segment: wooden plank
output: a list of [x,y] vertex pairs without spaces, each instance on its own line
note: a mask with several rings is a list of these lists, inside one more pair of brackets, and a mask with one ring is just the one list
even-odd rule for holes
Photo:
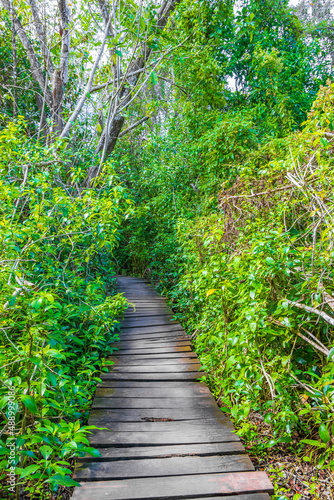
[[187,476],[179,476],[139,479],[104,481],[84,483],[81,488],[76,488],[72,500],[154,500],[181,499],[185,497],[199,497],[202,495],[224,495],[266,492],[270,494],[274,493],[273,488],[265,472],[260,471],[258,472],[251,471],[249,472],[243,472],[220,474],[206,474]]
[[[191,338],[185,335],[181,332],[177,332],[170,335],[162,333],[152,336],[150,334],[134,335],[120,335],[119,338],[120,343],[127,342],[138,342],[145,343],[146,346],[149,343],[151,343],[151,347],[159,346],[159,344],[166,344],[177,342],[188,342],[189,345],[191,345]],[[115,341],[115,347],[117,344]]]
[[185,364],[163,365],[154,365],[150,366],[144,365],[137,365],[127,366],[126,364],[113,366],[110,368],[110,372],[117,373],[141,373],[145,374],[150,373],[170,373],[199,372],[201,367],[200,363],[194,363],[190,364]]
[[[170,421],[153,421],[131,422],[112,422],[112,432],[162,433],[179,432],[190,432],[194,431],[198,432],[202,430],[205,434],[209,426],[211,432],[225,432],[226,430],[233,431],[234,429],[232,422],[225,416],[222,413],[220,416],[211,418],[204,418],[200,420]],[[95,421],[94,425],[110,428],[110,421],[108,417],[108,412],[105,413],[95,418]]]
[[160,325],[161,326],[157,325],[150,326],[146,325],[136,326],[123,326],[122,329],[123,332],[126,333],[130,331],[133,333],[151,333],[166,332],[178,330],[182,330],[182,326],[178,323],[170,323],[172,324]]
[[151,387],[143,388],[118,388],[116,389],[103,386],[96,389],[95,397],[113,397],[120,398],[118,397],[129,398],[141,398],[149,396],[151,398],[166,398],[170,397],[187,398],[196,398],[206,396],[210,396],[210,392],[207,388],[205,389],[196,390],[192,388],[155,388]]
[[209,428],[191,429],[187,431],[161,432],[143,432],[139,433],[135,431],[134,432],[100,431],[93,430],[89,438],[90,446],[98,448],[104,446],[147,446],[160,445],[183,444],[205,443],[216,442],[228,442],[239,441],[238,436],[233,433],[230,429],[225,429],[222,426],[222,430],[217,431]]
[[148,373],[144,374],[132,373],[120,373],[114,372],[112,373],[104,373],[99,376],[103,380],[116,380],[139,381],[187,381],[191,380],[196,381],[202,378],[206,373],[196,372],[172,373]]
[[155,289],[149,285],[144,287],[139,284],[137,285],[136,286],[135,284],[130,287],[120,286],[119,288],[119,292],[121,293],[125,293],[127,298],[131,301],[133,301],[137,299],[140,300],[144,300],[148,297],[151,297],[155,299],[160,299],[165,301],[165,299],[159,295]]
[[207,408],[203,407],[183,408],[174,408],[128,409],[122,409],[108,408],[107,412],[103,409],[94,408],[90,411],[89,422],[91,424],[98,421],[102,421],[107,414],[108,422],[135,422],[152,421],[152,419],[164,419],[177,421],[190,420],[199,420],[205,418],[219,418],[222,413],[217,406]]
[[222,496],[209,497],[205,496],[193,498],[194,497],[182,497],[182,500],[217,500],[217,498],[220,498],[226,500],[270,500],[270,496],[266,493],[252,493],[250,494],[241,495],[225,496],[226,495]]
[[133,321],[137,319],[141,322],[148,321],[150,322],[156,319],[163,320],[167,322],[171,321],[174,317],[174,313],[166,313],[164,309],[162,312],[156,312],[156,310],[155,309],[153,314],[151,313],[143,312],[139,314],[138,312],[133,312],[129,318],[124,319],[124,323],[128,321]]
[[125,460],[110,462],[103,462],[79,463],[75,472],[75,479],[78,481],[89,481],[119,479],[140,478],[148,477],[194,475],[195,474],[220,473],[246,471],[253,471],[254,468],[249,458],[245,455],[231,455],[233,456],[185,457],[177,457],[157,459]]
[[181,382],[151,381],[109,381],[105,380],[102,384],[98,384],[99,387],[122,388],[136,388],[141,389],[145,388],[164,389],[184,389],[186,390],[191,389],[195,392],[201,392],[202,390],[210,392],[206,384],[199,382],[191,382],[185,381]]
[[81,462],[103,461],[128,460],[128,459],[137,460],[153,458],[169,458],[176,457],[199,456],[211,456],[240,454],[246,452],[240,440],[235,442],[219,443],[207,443],[179,445],[139,447],[118,447],[100,448],[101,457],[93,457],[89,455],[80,458]]
[[148,347],[136,349],[122,349],[122,348],[115,350],[118,356],[126,354],[127,355],[132,354],[136,354],[140,355],[145,354],[155,354],[172,353],[187,352],[191,352],[190,346],[174,346],[173,344],[169,344],[169,345],[157,347],[151,347],[153,348]]
[[112,345],[114,347],[124,347],[131,348],[132,346],[137,347],[145,347],[152,348],[161,347],[167,345],[170,347],[170,344],[175,345],[181,343],[180,345],[192,345],[191,339],[181,333],[176,335],[166,335],[159,333],[160,336],[151,337],[146,335],[140,336],[132,336],[120,335],[119,339],[115,340]]
[[150,291],[144,294],[137,292],[135,294],[131,295],[129,293],[125,292],[126,297],[130,304],[132,304],[136,307],[141,305],[144,306],[151,305],[156,306],[160,305],[163,306],[167,303],[163,297],[158,296]]
[[162,317],[140,318],[127,319],[121,322],[121,327],[127,328],[132,327],[138,327],[142,326],[146,327],[155,326],[167,326],[172,324],[176,325],[180,325],[174,320],[172,320],[172,317],[168,318],[167,316],[160,316]]
[[177,341],[154,341],[146,340],[148,341],[142,340],[137,340],[129,341],[123,340],[114,345],[120,350],[139,349],[163,348],[180,347],[184,347],[188,346],[191,347],[191,343],[189,340]]
[[196,353],[192,351],[168,353],[164,353],[143,354],[139,353],[127,355],[123,353],[119,354],[116,350],[115,353],[117,352],[117,359],[115,355],[110,358],[111,360],[118,359],[126,362],[126,360],[132,360],[136,359],[137,360],[154,359],[158,360],[159,359],[179,359],[183,358],[185,359],[194,358],[198,359]]
[[110,360],[115,364],[108,365],[113,368],[116,366],[128,366],[137,365],[141,366],[170,365],[187,365],[191,364],[194,365],[199,364],[199,360],[196,358],[175,358],[167,359],[145,358],[138,360],[138,356],[134,356],[124,362],[123,357],[121,359],[116,357]]
[[144,318],[159,317],[164,316],[173,317],[173,313],[169,310],[165,308],[153,308],[155,309],[142,308],[142,309],[134,311],[124,312],[124,319],[140,318]]
[[155,337],[146,339],[144,336],[142,338],[138,337],[131,338],[130,336],[128,337],[125,335],[120,335],[119,340],[117,340],[117,344],[119,341],[121,346],[128,346],[129,349],[131,346],[138,347],[138,346],[151,347],[173,344],[174,345],[191,345],[191,338],[183,336],[181,339],[176,336],[168,337],[168,335],[165,339],[162,333],[160,337]]
[[202,406],[203,407],[216,406],[216,403],[212,396],[204,396],[201,398],[196,398],[196,401],[188,401],[189,398],[185,399],[176,397],[160,399],[161,398],[106,398],[94,397],[92,408],[122,408],[126,409],[129,408],[144,409],[150,408],[154,409],[169,408],[191,408],[194,406],[198,407]]
[[176,330],[169,332],[147,333],[138,333],[136,334],[121,332],[119,336],[121,340],[134,340],[139,339],[137,340],[150,339],[186,339],[191,340],[191,337],[189,335],[185,334],[183,330]]
[[164,307],[160,307],[158,308],[147,308],[134,311],[127,311],[124,313],[124,317],[134,318],[139,317],[137,318],[142,318],[163,317],[170,318],[174,316],[173,312]]

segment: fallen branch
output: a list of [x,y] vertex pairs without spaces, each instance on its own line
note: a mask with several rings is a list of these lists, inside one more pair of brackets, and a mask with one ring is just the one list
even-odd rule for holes
[[324,312],[318,310],[314,308],[298,302],[294,302],[287,299],[286,300],[291,306],[296,307],[310,313],[316,314],[322,318],[328,323],[333,326],[334,326],[334,318],[333,318]]
[[255,193],[248,195],[232,195],[222,199],[222,202],[226,202],[230,200],[230,199],[245,198],[253,198],[255,197],[273,193],[276,192],[282,191],[288,189],[292,187],[295,187],[291,184],[284,186],[270,190],[257,193]]

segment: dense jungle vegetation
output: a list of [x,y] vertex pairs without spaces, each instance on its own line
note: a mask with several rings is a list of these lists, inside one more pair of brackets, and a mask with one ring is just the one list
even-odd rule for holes
[[[89,447],[87,415],[96,384],[117,339],[117,319],[129,304],[114,288],[116,273],[147,276],[169,299],[178,318],[192,338],[210,386],[224,412],[230,415],[252,454],[263,458],[276,452],[291,454],[328,478],[334,469],[334,280],[333,267],[334,207],[333,188],[334,92],[333,73],[334,43],[331,1],[301,1],[294,10],[286,0],[83,1],[0,0],[0,76],[0,324],[1,498],[66,499],[67,489],[76,484],[71,477],[74,458],[99,452]],[[275,499],[328,498],[317,472],[308,480],[306,496],[288,484],[282,487],[278,465],[271,476],[277,479]]]

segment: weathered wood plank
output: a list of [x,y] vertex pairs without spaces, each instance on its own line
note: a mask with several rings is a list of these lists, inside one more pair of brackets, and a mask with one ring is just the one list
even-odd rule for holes
[[96,397],[93,402],[92,408],[122,408],[126,409],[135,408],[139,409],[148,408],[156,409],[163,408],[183,408],[202,407],[217,406],[213,398],[208,396],[203,396],[202,398],[198,398],[194,401],[189,400],[190,398],[185,399],[176,397],[160,399],[161,398],[104,398]]
[[143,326],[147,327],[154,326],[168,326],[174,324],[174,325],[178,325],[178,323],[174,320],[172,320],[172,317],[170,318],[163,316],[162,317],[140,318],[127,319],[121,322],[121,327],[127,328],[132,327],[138,327]]
[[231,455],[233,456],[191,457],[177,457],[157,459],[127,460],[108,462],[95,462],[89,463],[85,462],[77,465],[75,475],[75,479],[79,481],[88,481],[137,478],[168,476],[176,476],[211,473],[220,473],[246,471],[253,471],[254,468],[249,458],[245,455]]
[[156,389],[184,389],[186,390],[191,389],[197,392],[201,392],[202,390],[210,392],[206,384],[200,382],[184,381],[180,382],[176,381],[171,382],[161,381],[112,381],[104,380],[102,384],[100,382],[97,387],[123,388],[136,388],[141,389],[150,387]]
[[171,338],[167,337],[157,338],[128,338],[125,336],[120,336],[119,338],[120,342],[116,344],[121,348],[130,348],[147,347],[151,348],[152,347],[157,347],[170,346],[170,344],[175,345],[187,345],[192,346],[191,339],[186,337],[179,338],[179,335]]
[[143,398],[147,397],[154,398],[168,398],[172,397],[183,398],[195,398],[207,396],[210,396],[210,392],[208,388],[197,390],[194,388],[156,388],[152,387],[140,388],[137,387],[133,388],[111,388],[105,386],[101,387],[98,387],[96,391],[96,397],[136,398]]
[[175,330],[175,331],[160,333],[162,332],[156,333],[141,333],[137,334],[127,333],[121,332],[119,336],[121,340],[146,340],[165,339],[172,340],[170,339],[182,340],[180,339],[190,340],[190,336],[184,333],[183,330]]
[[235,442],[215,443],[205,443],[181,445],[179,444],[176,445],[140,447],[118,447],[100,448],[101,457],[93,457],[88,455],[79,459],[82,462],[91,462],[123,460],[140,460],[144,458],[169,458],[176,457],[199,456],[210,456],[231,455],[244,453],[245,449],[240,441]]
[[206,373],[195,372],[173,373],[119,373],[115,372],[111,373],[102,373],[99,377],[103,380],[112,380],[143,381],[196,381],[202,378]]
[[146,309],[139,311],[125,312],[124,315],[125,321],[127,318],[132,319],[138,318],[140,319],[149,318],[147,319],[156,318],[162,318],[170,320],[175,315],[170,311],[167,310],[169,309],[159,307],[159,309],[155,308],[156,309]]
[[138,356],[135,356],[125,361],[124,362],[123,357],[121,359],[116,357],[112,358],[113,364],[108,366],[112,368],[122,366],[152,366],[161,365],[159,366],[168,365],[187,365],[191,364],[194,365],[199,364],[199,360],[196,358],[173,358],[169,359],[167,358],[163,359],[149,358],[138,359]]
[[225,429],[222,426],[222,430],[217,431],[213,429],[208,428],[204,430],[203,428],[198,429],[190,429],[189,431],[159,432],[143,432],[139,433],[135,431],[134,432],[126,431],[122,432],[106,431],[92,431],[89,440],[91,446],[98,448],[104,446],[147,446],[160,445],[183,444],[228,442],[239,441],[239,437],[232,433],[230,429]]
[[177,323],[170,323],[172,324],[160,325],[161,326],[157,325],[150,326],[146,325],[138,326],[123,326],[121,330],[125,333],[129,332],[136,333],[157,333],[162,332],[160,333],[178,330],[182,330],[181,324]]
[[191,351],[171,353],[152,353],[154,354],[136,353],[135,355],[129,354],[131,355],[126,355],[123,353],[119,356],[117,351],[114,352],[118,354],[117,358],[114,354],[110,359],[112,360],[114,359],[119,359],[123,361],[138,359],[136,360],[153,359],[168,359],[172,360],[184,358],[184,359],[195,358],[197,359],[197,356],[195,352]]
[[250,493],[252,494],[238,495],[229,496],[209,497],[205,496],[193,498],[194,497],[182,497],[182,500],[217,500],[217,498],[223,498],[223,500],[270,500],[268,493]]
[[109,422],[135,422],[150,421],[153,419],[165,419],[177,421],[190,420],[190,419],[197,420],[205,418],[211,418],[220,417],[222,413],[218,407],[214,407],[172,408],[162,408],[122,409],[110,408],[110,404],[105,412],[105,409],[99,408],[93,408],[90,412],[89,423],[93,425],[98,419],[103,420],[106,414]]
[[216,432],[234,431],[233,425],[229,419],[222,414],[218,417],[208,418],[204,418],[200,420],[170,421],[153,421],[131,422],[112,422],[111,425],[107,412],[103,412],[105,413],[95,418],[94,425],[106,427],[108,430],[112,424],[112,432],[130,432],[147,433],[151,432],[155,433],[168,432],[190,432],[194,431],[198,432],[202,431],[206,432],[208,426],[211,432]]
[[155,308],[151,309],[147,308],[142,308],[139,310],[124,313],[124,319],[131,318],[131,319],[136,317],[139,318],[150,317],[148,318],[155,317],[165,316],[172,317],[173,313],[169,310],[165,308]]
[[178,343],[179,342],[183,342],[187,341],[190,344],[192,341],[190,337],[186,335],[182,334],[183,333],[179,331],[177,335],[160,334],[160,337],[154,336],[148,336],[146,339],[146,335],[137,336],[125,335],[119,337],[122,342],[137,342],[135,343],[141,342],[145,343],[150,342],[153,344],[161,343],[174,342]]
[[76,489],[73,496],[73,500],[147,500],[152,499],[156,500],[179,499],[186,497],[196,497],[206,495],[224,495],[233,494],[265,492],[273,495],[273,488],[265,472],[243,472],[220,474],[206,474],[186,476],[178,476],[141,479],[136,479],[105,481],[84,483],[81,488]]
[[122,373],[171,373],[194,372],[198,372],[201,367],[200,363],[194,363],[190,364],[186,364],[164,365],[154,365],[150,366],[144,365],[135,365],[131,366],[121,365],[112,366],[109,372]]
[[132,350],[141,349],[161,348],[182,347],[191,347],[191,343],[189,340],[173,341],[175,340],[169,341],[164,341],[136,340],[130,341],[124,340],[119,341],[121,342],[117,342],[117,349],[121,351],[121,350],[125,350],[134,349]]
[[191,352],[191,347],[186,345],[187,346],[176,346],[171,344],[165,346],[155,347],[151,347],[153,348],[148,347],[136,349],[130,348],[132,349],[122,349],[122,348],[115,350],[118,356],[126,354],[136,354],[140,355],[145,354],[157,354],[168,353]]

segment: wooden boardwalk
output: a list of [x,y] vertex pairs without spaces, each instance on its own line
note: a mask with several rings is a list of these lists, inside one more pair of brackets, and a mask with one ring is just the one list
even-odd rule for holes
[[177,322],[172,321],[172,315],[165,302],[143,279],[118,277],[118,288],[136,307],[136,311],[127,311],[122,325],[121,342],[117,344],[118,350],[112,358],[115,363],[108,372],[102,375],[103,383],[97,389],[90,414],[90,423],[110,430],[93,431],[89,443],[101,451],[100,458],[85,457],[77,467],[75,478],[83,486],[74,488],[73,500],[154,500],[183,499],[268,500],[273,488],[265,472],[256,472],[229,420],[223,415],[205,384],[198,382],[200,367],[196,354],[192,352],[190,340]]

